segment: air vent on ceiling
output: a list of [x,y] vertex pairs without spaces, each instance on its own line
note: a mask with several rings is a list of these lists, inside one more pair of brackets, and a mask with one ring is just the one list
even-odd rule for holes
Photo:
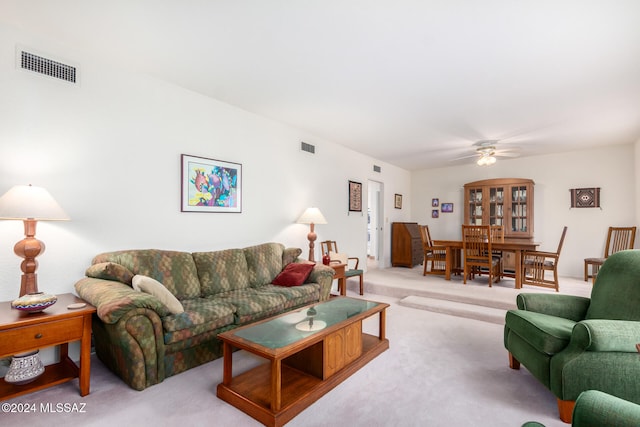
[[373,171],[376,172],[380,173],[381,171],[381,167],[377,165],[374,165],[373,167]]
[[77,67],[57,61],[20,49],[18,49],[18,56],[19,66],[21,69],[30,71],[45,75],[72,83],[76,83],[77,75]]
[[301,142],[301,150],[307,152],[314,154],[315,154],[315,146],[304,142]]

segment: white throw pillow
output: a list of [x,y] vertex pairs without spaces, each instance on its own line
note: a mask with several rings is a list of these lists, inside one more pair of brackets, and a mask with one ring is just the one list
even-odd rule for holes
[[152,278],[142,275],[135,275],[132,280],[133,290],[144,292],[154,296],[160,300],[169,310],[173,314],[178,314],[184,312],[184,308],[180,302],[163,284]]
[[344,253],[340,253],[332,252],[333,251],[329,252],[330,260],[333,261],[338,261],[343,264],[347,264],[348,260],[348,255]]

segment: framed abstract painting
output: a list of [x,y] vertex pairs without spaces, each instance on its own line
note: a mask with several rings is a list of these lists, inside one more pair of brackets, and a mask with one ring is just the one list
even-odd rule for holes
[[181,154],[181,212],[223,212],[238,213],[242,211],[242,164],[189,155]]

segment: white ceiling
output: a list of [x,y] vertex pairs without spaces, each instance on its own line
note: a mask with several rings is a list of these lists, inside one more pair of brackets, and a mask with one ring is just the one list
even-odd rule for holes
[[579,148],[636,142],[640,137],[640,0],[295,0],[0,0],[0,21],[49,37],[60,43],[93,54],[225,102],[296,127],[408,170],[459,164],[454,159],[473,153],[476,140],[499,139],[499,149],[517,148],[521,156],[574,150]]

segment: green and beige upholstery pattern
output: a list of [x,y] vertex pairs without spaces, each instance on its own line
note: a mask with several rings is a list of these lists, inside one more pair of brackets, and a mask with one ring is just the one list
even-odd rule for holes
[[[97,356],[115,373],[134,389],[140,390],[162,381],[166,378],[221,356],[223,351],[216,334],[230,329],[315,302],[328,299],[334,273],[330,267],[317,264],[304,284],[292,287],[271,285],[272,280],[290,263],[299,262],[300,248],[286,248],[280,243],[267,243],[246,248],[192,253],[152,249],[116,251],[97,255],[86,272],[87,276],[76,283],[75,288],[79,296],[98,308],[92,325]],[[153,295],[135,291],[130,285],[134,275],[148,276],[163,284],[182,304],[185,312],[173,314]]]

